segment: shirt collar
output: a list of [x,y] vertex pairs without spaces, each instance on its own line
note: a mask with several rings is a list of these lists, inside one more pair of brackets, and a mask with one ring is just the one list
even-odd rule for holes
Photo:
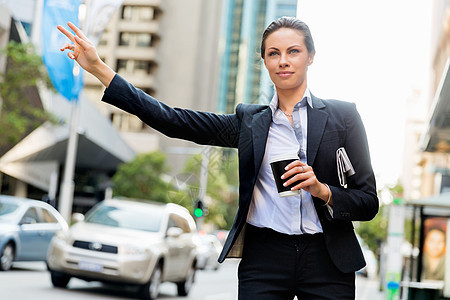
[[[276,113],[279,108],[278,107],[278,96],[276,92],[275,92],[273,97],[269,105],[272,111],[272,118],[274,119]],[[306,101],[308,105],[312,108],[313,108],[312,100],[310,91],[308,87],[307,87],[302,98],[299,102],[306,98]]]

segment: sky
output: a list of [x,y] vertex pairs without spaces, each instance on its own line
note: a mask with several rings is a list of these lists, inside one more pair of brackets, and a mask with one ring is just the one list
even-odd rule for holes
[[314,39],[316,51],[314,62],[308,70],[308,86],[314,95],[325,99],[330,98],[355,102],[364,123],[368,137],[373,169],[377,178],[377,188],[394,185],[401,174],[404,145],[404,136],[406,101],[414,89],[421,89],[424,94],[429,86],[430,56],[430,32],[431,0],[380,0],[372,1],[350,0],[299,0],[297,17],[307,23]]

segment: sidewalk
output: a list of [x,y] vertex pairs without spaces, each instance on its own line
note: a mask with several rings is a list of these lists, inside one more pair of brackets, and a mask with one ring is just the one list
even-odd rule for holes
[[[385,300],[385,296],[383,292],[379,290],[379,281],[376,279],[370,279],[360,276],[356,276],[356,296],[355,300]],[[297,300],[297,297],[295,297],[294,300]]]
[[356,276],[356,300],[385,300],[385,296],[383,292],[379,290],[379,281],[376,279],[370,279],[360,276]]

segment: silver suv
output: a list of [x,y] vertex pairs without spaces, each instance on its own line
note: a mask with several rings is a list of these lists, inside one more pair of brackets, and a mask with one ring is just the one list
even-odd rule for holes
[[66,288],[71,277],[76,277],[84,280],[119,283],[137,285],[142,299],[154,299],[158,296],[160,284],[167,281],[176,283],[179,296],[186,296],[189,292],[194,281],[196,266],[196,254],[195,240],[197,235],[195,223],[187,209],[175,204],[163,204],[122,199],[103,200],[86,214],[86,218],[75,224],[67,231],[58,232],[51,241],[47,257],[47,262],[51,275],[52,282],[55,287]]

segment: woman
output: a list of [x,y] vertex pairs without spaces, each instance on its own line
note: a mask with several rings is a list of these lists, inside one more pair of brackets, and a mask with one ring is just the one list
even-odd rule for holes
[[439,227],[431,227],[428,231],[425,237],[424,245],[423,250],[423,268],[421,276],[421,280],[444,280],[445,270],[445,261],[446,239],[445,233],[443,229]]
[[[239,299],[257,299],[261,300],[293,299],[295,295],[300,299],[355,299],[355,271],[363,267],[365,262],[353,230],[352,221],[370,221],[378,212],[378,200],[364,126],[354,104],[335,100],[322,100],[311,94],[307,85],[307,69],[313,63],[315,51],[312,37],[307,25],[296,18],[283,17],[269,24],[263,35],[261,46],[261,56],[277,91],[269,105],[238,104],[235,114],[226,115],[171,108],[133,87],[100,60],[95,49],[79,29],[69,24],[75,35],[62,28],[58,27],[74,44],[65,44],[61,50],[73,50],[67,54],[100,80],[107,88],[102,100],[137,116],[153,128],[171,137],[185,139],[201,144],[238,148],[239,154],[239,209],[219,259],[220,263],[227,257],[242,257],[238,270],[239,284]],[[280,198],[269,163],[272,157],[293,152],[300,158],[289,164],[283,177],[298,195]],[[345,149],[352,164],[355,175],[348,177],[346,188],[341,187],[336,158],[338,149]]]

